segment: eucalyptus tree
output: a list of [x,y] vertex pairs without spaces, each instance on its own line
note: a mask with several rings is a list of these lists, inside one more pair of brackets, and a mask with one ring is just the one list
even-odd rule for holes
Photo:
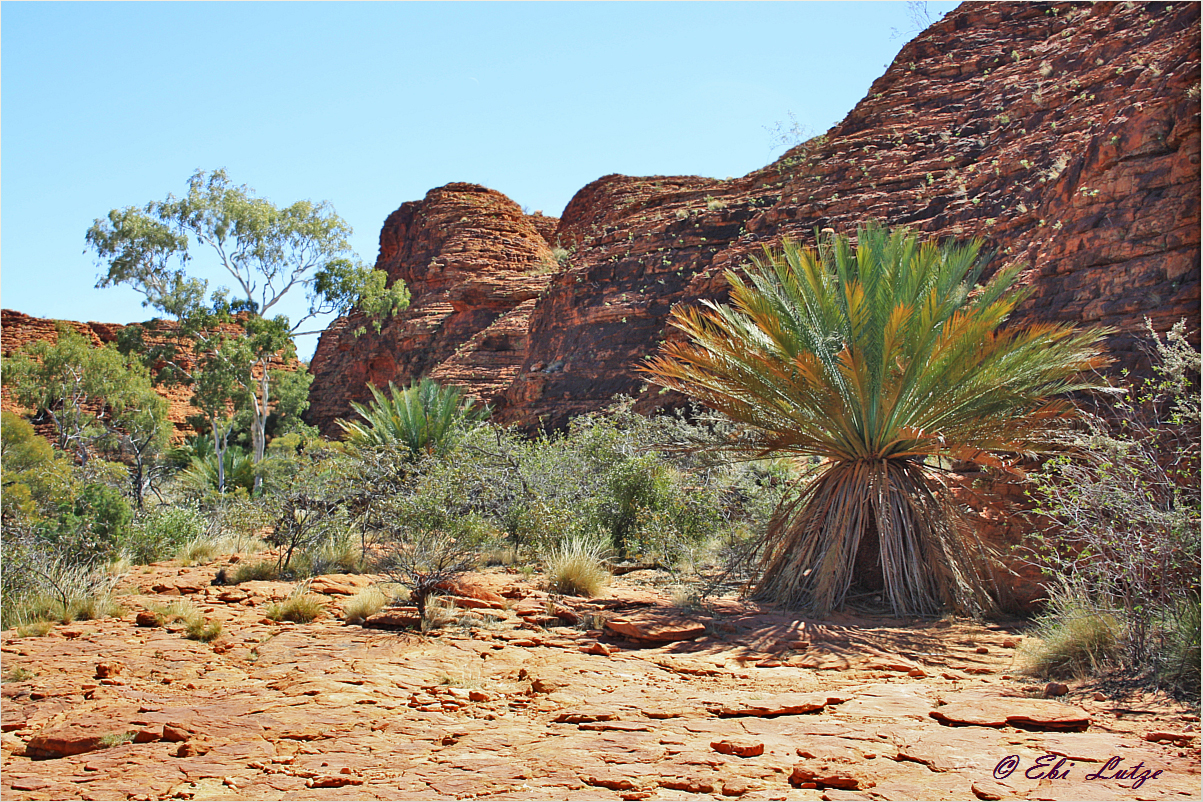
[[54,424],[56,446],[84,466],[98,453],[116,453],[128,460],[132,498],[141,506],[153,458],[166,446],[172,428],[168,420],[168,402],[154,391],[148,369],[136,358],[121,354],[111,343],[98,347],[62,322],[56,325],[56,340],[30,343],[11,356],[4,365],[4,382],[18,403]]
[[[96,287],[127,285],[143,295],[143,303],[174,321],[148,340],[141,329],[131,329],[124,343],[166,366],[161,376],[188,383],[199,381],[199,372],[221,372],[226,378],[210,383],[226,394],[222,401],[231,408],[242,402],[250,413],[253,460],[257,463],[265,457],[267,421],[272,408],[271,375],[295,353],[292,342],[316,316],[359,308],[375,322],[408,306],[409,294],[400,280],[389,285],[387,275],[357,260],[348,240],[351,229],[326,202],[299,201],[282,209],[245,186],[234,186],[223,169],[208,173],[199,170],[190,178],[186,195],[110,211],[90,227],[85,238],[103,270]],[[233,282],[233,290],[221,286],[210,294],[208,280],[189,274],[188,267],[197,249],[208,253]],[[303,293],[307,306],[295,322],[277,312],[284,297]],[[204,414],[213,422],[220,402],[210,397]],[[191,357],[180,354],[183,343],[191,343]]]
[[843,236],[821,234],[817,250],[788,242],[748,267],[746,279],[729,272],[730,303],[674,309],[670,322],[686,337],[668,342],[645,368],[658,384],[691,396],[743,425],[746,436],[732,448],[793,456],[812,467],[811,480],[791,503],[783,502],[766,533],[757,596],[819,614],[841,605],[854,579],[874,581],[897,614],[929,614],[942,608],[974,613],[992,605],[979,549],[953,504],[942,474],[952,459],[1003,468],[1010,458],[1055,449],[1058,429],[1077,412],[1064,394],[1091,386],[1082,375],[1104,363],[1097,346],[1107,330],[1077,331],[1066,325],[1045,324],[1000,328],[1028,292],[1015,286],[1019,266],[1007,267],[979,286],[987,262],[979,243],[921,243],[913,233],[872,224],[859,228],[855,247]]

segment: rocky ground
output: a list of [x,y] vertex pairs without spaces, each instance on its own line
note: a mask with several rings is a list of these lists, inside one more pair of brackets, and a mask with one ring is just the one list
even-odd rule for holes
[[[1198,718],[1191,710],[1151,696],[1116,698],[1079,684],[1058,700],[1043,698],[1044,686],[1019,676],[1016,656],[1024,625],[840,617],[825,621],[798,620],[725,599],[704,611],[682,612],[647,570],[618,577],[605,597],[591,602],[547,596],[532,577],[496,568],[456,588],[463,611],[437,634],[346,625],[336,616],[340,607],[368,578],[343,576],[314,579],[311,590],[327,597],[330,614],[310,624],[277,623],[265,617],[266,606],[293,591],[290,583],[252,582],[234,588],[209,585],[218,565],[183,568],[168,562],[133,572],[122,581],[125,617],[57,626],[42,638],[3,632],[3,799],[790,799],[1145,799],[1200,797]],[[168,602],[189,596],[208,618],[223,622],[223,636],[208,644],[186,639],[179,625],[152,626],[145,607]]]

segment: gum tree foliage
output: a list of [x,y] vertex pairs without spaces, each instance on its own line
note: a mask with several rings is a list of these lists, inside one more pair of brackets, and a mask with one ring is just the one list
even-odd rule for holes
[[155,458],[167,444],[171,428],[167,418],[168,402],[154,391],[148,370],[135,357],[120,354],[112,344],[96,347],[66,324],[58,323],[56,343],[42,341],[29,344],[6,362],[3,379],[18,403],[54,424],[58,449],[72,454],[81,466],[96,454],[124,459],[129,466],[131,496],[140,508],[151,476]]
[[854,579],[886,599],[896,614],[928,614],[944,609],[973,614],[991,607],[989,589],[981,569],[981,551],[942,484],[940,461],[958,459],[1001,468],[1008,457],[1054,448],[1054,435],[1076,409],[1059,395],[1090,386],[1080,375],[1101,363],[1096,346],[1105,332],[1052,325],[1000,328],[1026,293],[1013,286],[1019,266],[999,270],[987,284],[977,285],[988,260],[980,256],[980,243],[922,243],[908,231],[871,224],[858,229],[855,246],[846,236],[820,234],[818,250],[789,243],[747,267],[747,279],[729,272],[730,303],[675,309],[670,322],[687,337],[665,345],[646,367],[656,383],[691,396],[743,425],[751,438],[730,445],[736,451],[789,456],[812,464],[813,474],[801,493],[780,507],[762,542],[762,574],[755,592],[759,598],[820,614],[841,606]]
[[[202,397],[198,404],[212,428],[219,449],[224,448],[232,427],[230,407],[250,410],[253,461],[264,459],[272,397],[272,371],[294,355],[292,340],[315,315],[346,312],[355,306],[377,321],[406,307],[410,296],[401,281],[387,287],[387,274],[364,265],[354,256],[348,240],[351,229],[326,202],[299,201],[282,209],[244,186],[234,186],[223,169],[207,173],[199,170],[190,178],[186,195],[112,211],[88,230],[85,240],[104,270],[96,286],[128,285],[144,296],[143,303],[175,321],[153,349],[139,329],[131,329],[124,346],[166,363],[167,368],[160,378],[195,383]],[[189,274],[187,268],[197,249],[207,252],[235,284],[232,291],[222,287],[209,294],[208,281]],[[272,311],[286,296],[302,292],[308,302],[306,312],[294,322]],[[181,344],[191,342],[192,358],[180,358]]]

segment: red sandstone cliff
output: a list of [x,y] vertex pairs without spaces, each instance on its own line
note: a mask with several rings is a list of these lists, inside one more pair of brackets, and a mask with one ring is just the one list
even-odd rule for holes
[[[366,384],[404,383],[425,373],[460,385],[497,406],[497,418],[527,427],[563,425],[572,415],[604,405],[616,392],[639,394],[642,382],[633,369],[664,335],[664,322],[672,304],[725,296],[723,273],[785,237],[811,241],[816,227],[850,232],[865,218],[909,225],[936,236],[985,237],[998,251],[996,263],[1020,261],[1028,266],[1022,280],[1035,287],[1018,318],[1111,325],[1121,332],[1108,343],[1121,366],[1140,367],[1136,340],[1148,315],[1159,330],[1185,316],[1196,338],[1199,326],[1199,6],[1195,4],[966,3],[907,45],[861,103],[834,129],[746,177],[725,181],[693,177],[602,177],[577,193],[551,234],[548,218],[529,219],[500,194],[464,183],[433,190],[423,201],[406,203],[385,222],[377,266],[410,284],[415,304],[380,333],[351,337],[357,318],[343,319],[324,334],[315,357],[311,418],[332,434],[333,420],[367,395]],[[572,248],[566,263],[548,274],[550,245]]]
[[[0,353],[6,358],[30,343],[41,341],[56,342],[58,337],[56,325],[64,322],[96,346],[116,341],[120,333],[127,325],[91,322],[85,323],[38,318],[17,311],[5,309],[0,311]],[[188,417],[197,414],[197,409],[189,404],[193,393],[185,386],[160,387],[155,390],[169,401],[168,417],[173,426],[173,441],[182,441],[196,432],[186,421]],[[23,412],[21,408],[13,401],[9,387],[0,386],[0,408],[6,411]],[[294,360],[281,366],[282,370],[295,370],[299,364]],[[181,362],[187,368],[191,363],[189,357],[182,353]],[[147,333],[148,342],[156,342],[156,335]]]

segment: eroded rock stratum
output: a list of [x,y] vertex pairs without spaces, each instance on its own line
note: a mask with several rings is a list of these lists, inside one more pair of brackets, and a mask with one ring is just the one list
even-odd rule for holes
[[[231,588],[209,585],[218,565],[183,567],[169,561],[126,575],[118,590],[128,612],[117,618],[55,626],[45,637],[0,636],[5,681],[0,698],[0,794],[5,799],[593,799],[1196,799],[1199,787],[1198,717],[1192,709],[1147,697],[1110,698],[1076,682],[1059,699],[1043,698],[1044,685],[1018,676],[1016,654],[1024,639],[1009,625],[836,616],[824,622],[801,620],[724,597],[700,612],[673,608],[666,575],[644,570],[618,577],[603,599],[551,598],[514,569],[476,575],[453,587],[459,612],[429,635],[341,624],[338,611],[370,577],[329,575],[310,582],[329,613],[311,624],[276,623],[264,617],[269,605],[294,591],[290,582],[251,582]],[[182,625],[158,626],[150,611],[184,599],[224,631],[209,644],[185,639]]]
[[[503,195],[472,184],[450,184],[400,208],[385,222],[377,266],[410,284],[415,304],[379,333],[353,334],[364,322],[354,313],[326,331],[313,362],[312,420],[330,433],[351,402],[369,399],[368,387],[429,375],[458,384],[495,406],[498,419],[527,427],[561,426],[574,415],[601,407],[616,393],[639,394],[643,383],[634,368],[663,339],[668,312],[675,303],[725,297],[724,274],[785,237],[812,242],[816,227],[850,232],[865,218],[910,226],[939,237],[983,237],[997,253],[994,263],[1022,261],[1032,293],[1017,318],[1115,327],[1109,345],[1119,367],[1140,368],[1144,357],[1136,341],[1148,316],[1160,332],[1184,317],[1196,337],[1199,326],[1199,5],[1192,3],[965,3],[906,46],[851,113],[825,136],[791,150],[771,165],[737,179],[605,176],[577,192],[559,219],[525,214]],[[562,262],[551,255],[556,246],[571,251]],[[645,393],[645,408],[658,400]]]

